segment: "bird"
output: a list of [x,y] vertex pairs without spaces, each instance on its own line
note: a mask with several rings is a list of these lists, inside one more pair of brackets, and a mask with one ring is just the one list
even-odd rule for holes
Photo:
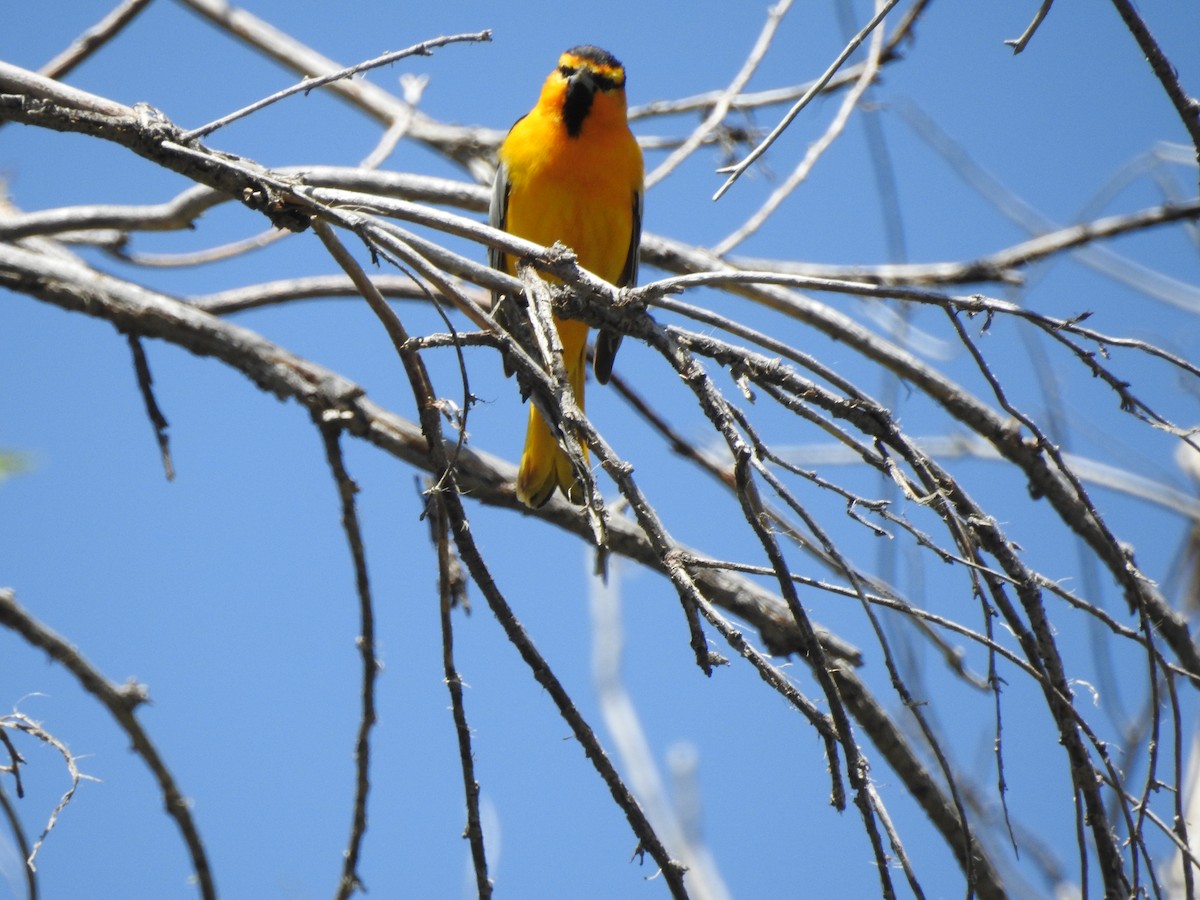
[[[545,246],[560,242],[574,250],[579,265],[620,288],[636,284],[643,209],[644,164],[641,150],[628,125],[624,65],[610,53],[593,45],[578,45],[562,53],[555,68],[545,80],[535,106],[513,124],[500,147],[488,223],[511,234]],[[583,489],[568,457],[536,405],[531,403],[516,485],[517,498],[529,508],[541,508],[559,488],[573,504],[583,503]],[[575,402],[583,410],[587,324],[553,317],[563,349],[563,364]],[[598,383],[608,384],[622,335],[601,329],[597,335],[593,370]],[[493,247],[489,252],[489,265],[515,276],[517,260]],[[493,309],[498,309],[502,298],[493,294]]]

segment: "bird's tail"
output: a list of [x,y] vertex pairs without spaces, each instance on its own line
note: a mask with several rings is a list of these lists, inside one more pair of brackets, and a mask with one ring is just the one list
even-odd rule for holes
[[[571,502],[581,505],[583,501],[583,490],[566,453],[560,446],[549,426],[536,406],[531,402],[524,450],[520,462],[516,486],[519,500],[530,508],[540,508],[549,500],[556,487],[560,487]],[[585,365],[581,346],[580,352],[564,354],[564,362],[577,405],[583,410]],[[585,463],[588,458],[587,447],[581,445]]]

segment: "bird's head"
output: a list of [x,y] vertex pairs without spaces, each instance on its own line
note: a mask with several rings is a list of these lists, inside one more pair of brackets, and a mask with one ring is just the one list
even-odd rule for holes
[[625,70],[620,61],[606,51],[592,45],[581,45],[569,49],[560,56],[557,68],[549,76],[543,91],[543,99],[549,97],[560,109],[568,134],[572,137],[578,137],[590,115],[602,116],[617,115],[623,120],[626,112],[625,85]]

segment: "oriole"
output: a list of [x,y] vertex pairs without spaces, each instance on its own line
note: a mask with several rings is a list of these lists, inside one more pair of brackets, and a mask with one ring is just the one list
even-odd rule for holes
[[[566,51],[544,83],[536,106],[513,125],[500,149],[489,223],[514,235],[547,246],[559,241],[573,249],[581,266],[619,287],[635,283],[641,229],[644,169],[641,151],[628,127],[624,66],[608,52],[583,44]],[[582,490],[568,458],[536,406],[531,403],[526,438],[517,480],[517,497],[529,507],[542,507],[558,486],[572,502],[582,503]],[[577,404],[583,409],[587,326],[579,321],[554,319],[563,348],[563,364]],[[608,383],[621,334],[600,331],[594,356],[594,372],[599,383]],[[494,267],[515,275],[516,261],[493,249],[488,262]]]

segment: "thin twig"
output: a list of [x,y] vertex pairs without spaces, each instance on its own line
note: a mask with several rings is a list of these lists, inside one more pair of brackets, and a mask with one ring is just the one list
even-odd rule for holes
[[732,185],[775,141],[791,123],[799,113],[821,90],[830,80],[845,61],[857,48],[861,43],[883,20],[899,0],[888,0],[883,6],[863,28],[846,46],[825,72],[801,98],[792,107],[772,132],[740,162],[734,166],[719,170],[722,174],[729,173],[729,177],[713,196],[713,200],[719,199]]
[[[722,256],[757,231],[793,191],[803,182],[824,153],[842,133],[852,113],[879,72],[884,33],[878,29],[872,38],[865,66],[851,89],[843,99],[836,116],[820,138],[811,144],[800,162],[789,175],[771,194],[756,212],[742,225],[713,247],[712,253]],[[887,12],[877,3],[877,17]]]
[[[49,815],[40,834],[28,851],[23,861],[30,873],[36,873],[36,858],[47,838],[56,825],[60,815],[72,801],[80,783],[86,778],[79,771],[76,758],[62,741],[27,716],[18,711],[0,718],[0,734],[9,729],[13,729],[33,737],[56,750],[62,757],[71,783]],[[8,743],[6,734],[4,743]]]
[[[364,169],[374,169],[384,163],[407,133],[413,118],[411,113],[396,117],[387,128],[376,146],[361,162],[359,168]],[[415,111],[428,83],[428,76],[405,73],[400,78],[405,103],[411,111]]]
[[667,842],[679,849],[681,860],[688,868],[687,884],[692,896],[698,900],[728,900],[729,894],[714,863],[686,826],[676,805],[671,803],[635,703],[622,680],[621,663],[623,640],[621,621],[620,576],[611,572],[604,577],[591,577],[588,587],[590,620],[592,624],[592,678],[601,712],[633,789],[646,809],[647,815]]
[[1023,33],[1017,39],[1007,39],[1003,42],[1011,47],[1014,55],[1021,53],[1026,47],[1047,15],[1053,3],[1053,0],[1043,0],[1032,21]]
[[[653,101],[629,108],[630,121],[708,110],[721,96],[724,91],[716,90],[696,95]],[[766,107],[795,102],[813,89],[814,81],[796,85],[745,93],[732,98],[731,110],[747,112]],[[895,29],[888,35],[883,55],[884,63],[902,59],[901,45],[913,39],[915,27],[930,0],[916,0],[901,18]],[[860,76],[864,63],[856,63],[841,69],[819,89],[819,93],[831,93],[853,84]]]
[[116,256],[135,265],[150,268],[176,268],[191,267],[225,261],[269,246],[290,236],[292,232],[271,227],[251,236],[215,246],[177,253],[156,253],[132,252],[126,249],[123,242],[112,250]]
[[336,893],[339,900],[345,900],[358,891],[367,892],[358,871],[367,824],[367,804],[370,792],[370,735],[376,722],[375,687],[380,666],[375,650],[375,619],[363,540],[356,507],[355,497],[359,489],[346,470],[340,446],[342,424],[336,415],[317,419],[327,462],[338,492],[342,525],[353,562],[356,590],[359,605],[360,633],[356,641],[362,665],[361,710],[355,746],[355,788],[351,830],[343,857],[343,866]]
[[57,79],[63,77],[110,41],[148,5],[152,0],[125,0],[112,10],[97,23],[82,34],[67,48],[41,67],[40,74]]
[[647,189],[665,178],[693,153],[724,120],[736,98],[755,72],[768,50],[781,21],[791,5],[792,0],[779,0],[767,10],[767,18],[754,45],[747,56],[741,68],[729,85],[719,94],[705,118],[677,148],[644,179]]
[[1187,94],[1180,83],[1178,71],[1164,53],[1135,7],[1129,0],[1112,0],[1121,18],[1139,46],[1151,68],[1177,112],[1192,141],[1198,163],[1200,163],[1200,99]]
[[444,679],[449,693],[462,774],[467,820],[463,837],[469,841],[478,897],[483,900],[492,896],[492,883],[489,877],[482,822],[479,806],[480,786],[476,778],[470,726],[466,717],[463,690],[464,683],[454,661],[453,623],[452,612],[466,591],[460,567],[452,554],[448,520],[442,494],[430,484],[426,510],[437,555],[440,614]]
[[[481,182],[490,178],[493,162],[481,158],[482,148],[496,148],[504,136],[503,130],[467,129],[442,124],[412,109],[400,98],[369,81],[344,79],[330,83],[330,91],[376,120],[388,125],[400,118],[410,118],[409,137],[431,146],[467,167]],[[341,71],[344,67],[242,8],[236,7],[225,0],[178,0],[181,4],[207,19],[228,35],[241,41],[290,70],[307,77],[318,77]]]
[[216,900],[217,893],[208,859],[187,800],[182,794],[168,768],[135,715],[136,708],[148,699],[143,685],[132,683],[119,687],[111,683],[81,655],[76,648],[34,618],[18,604],[12,592],[6,589],[0,589],[0,624],[24,638],[30,645],[40,648],[69,671],[86,691],[94,696],[108,711],[129,737],[134,751],[145,763],[157,781],[166,811],[176,822],[190,856],[198,890],[203,900]]
[[148,417],[154,429],[157,443],[159,448],[165,475],[168,481],[173,481],[175,474],[170,448],[168,432],[169,425],[157,403],[153,390],[153,381],[144,349],[139,338],[131,334],[128,338],[138,384],[144,403]]
[[415,55],[428,56],[433,50],[451,43],[464,42],[487,42],[491,40],[491,30],[485,30],[474,33],[465,33],[426,40],[402,50],[390,52],[335,72],[307,78],[293,86],[289,87],[200,127],[183,133],[180,137],[180,142],[189,143],[199,139],[227,125],[297,93],[307,93],[314,89]]
[[[956,142],[913,102],[907,100],[893,106],[912,129],[947,161],[953,171],[1003,215],[1033,235],[1043,235],[1062,230],[1060,226],[1015,194],[974,160],[964,147]],[[1109,247],[1086,244],[1079,247],[1073,257],[1104,275],[1148,296],[1194,312],[1200,309],[1200,289],[1193,284],[1170,277],[1118,254]]]
[[[206,295],[192,296],[188,301],[197,307],[216,315],[229,315],[248,310],[309,299],[322,299],[340,297],[360,297],[353,283],[343,274],[286,279],[258,284],[250,284]],[[427,292],[409,276],[379,274],[372,279],[382,294],[390,299],[427,300]]]
[[[30,900],[38,900],[39,891],[36,867],[32,863],[32,850],[23,826],[6,790],[0,784],[0,804],[10,831],[19,851],[26,885],[26,897]],[[8,736],[4,721],[0,717],[0,741],[8,749],[12,762],[10,766],[0,766],[0,772],[8,772],[14,775],[18,799],[23,795],[20,778],[19,766],[23,761],[17,753]]]
[[[985,256],[962,262],[891,264],[876,266],[846,266],[838,267],[734,256],[726,260],[739,269],[769,271],[835,279],[912,285],[929,284],[964,284],[991,281],[1018,282],[1022,280],[1017,271],[1041,260],[1056,256],[1064,251],[1087,247],[1110,238],[1171,223],[1200,221],[1200,200],[1189,199],[1176,203],[1167,203],[1129,213],[1104,217],[1054,229]],[[1175,304],[1194,311],[1199,305],[1181,300]],[[1200,304],[1200,292],[1194,297]],[[1180,296],[1190,297],[1190,292]]]

